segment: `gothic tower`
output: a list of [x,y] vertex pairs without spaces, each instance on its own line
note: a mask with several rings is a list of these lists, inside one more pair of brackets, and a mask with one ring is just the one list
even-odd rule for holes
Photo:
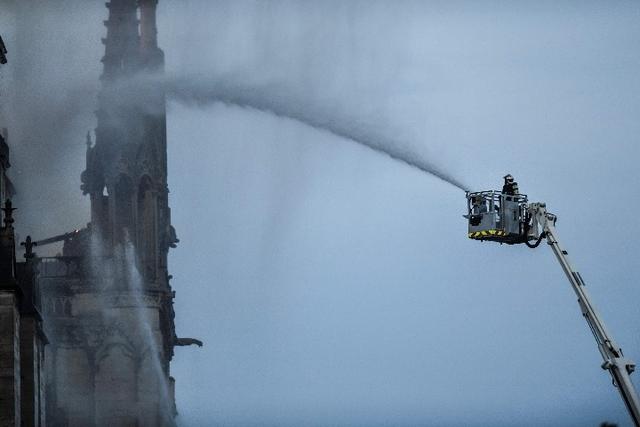
[[[170,211],[168,205],[165,98],[160,83],[164,61],[163,52],[157,47],[155,16],[157,0],[113,0],[107,4],[110,18],[106,21],[107,35],[102,41],[105,45],[104,68],[101,78],[103,87],[99,97],[99,107],[96,113],[98,121],[95,146],[87,146],[87,168],[82,177],[82,190],[91,197],[91,222],[110,249],[128,241],[134,246],[141,271],[150,286],[162,288],[167,286],[167,252],[176,240],[170,224]],[[136,17],[139,8],[140,20]]]
[[174,346],[194,343],[175,337],[173,298],[167,267],[168,250],[178,242],[171,223],[168,201],[165,98],[161,82],[165,57],[157,45],[156,12],[157,0],[112,0],[106,4],[109,16],[105,23],[103,70],[96,114],[95,145],[87,135],[86,170],[81,174],[82,191],[91,198],[91,220],[87,228],[65,238],[63,257],[40,258],[40,284],[44,295],[46,331],[51,336],[47,361],[49,370],[47,410],[50,424],[56,426],[174,426],[175,407],[170,367]]

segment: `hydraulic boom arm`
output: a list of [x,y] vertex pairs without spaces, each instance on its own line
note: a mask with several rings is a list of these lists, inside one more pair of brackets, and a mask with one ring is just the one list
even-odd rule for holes
[[535,248],[546,238],[578,298],[578,303],[585,319],[594,337],[603,360],[601,367],[609,372],[627,408],[636,427],[640,427],[640,400],[629,375],[635,370],[635,364],[624,356],[621,348],[616,344],[590,300],[582,277],[573,267],[568,256],[568,252],[560,245],[555,228],[557,217],[547,211],[545,203],[529,203],[526,195],[520,193],[513,176],[509,174],[504,177],[505,183],[501,191],[494,190],[475,192],[467,192],[467,213],[464,217],[468,219],[468,237],[475,240],[496,242],[509,245],[524,244],[531,248]]
[[585,288],[585,284],[579,272],[575,270],[569,260],[568,253],[561,245],[558,240],[555,227],[556,216],[547,212],[545,203],[532,203],[528,206],[531,217],[531,229],[528,234],[533,237],[546,238],[566,275],[570,282],[572,287],[578,298],[578,302],[583,315],[593,334],[603,359],[602,369],[608,370],[636,426],[640,427],[640,402],[638,395],[630,378],[630,374],[635,370],[635,364],[630,360],[625,358],[621,349],[615,342],[592,304]]

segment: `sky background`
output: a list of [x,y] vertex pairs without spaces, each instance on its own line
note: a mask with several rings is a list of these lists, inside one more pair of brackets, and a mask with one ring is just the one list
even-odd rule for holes
[[[604,420],[630,426],[626,411],[601,364],[601,359],[562,271],[546,245],[534,250],[467,240],[464,193],[455,187],[336,135],[272,113],[212,100],[196,103],[176,92],[168,111],[170,204],[180,243],[170,256],[178,335],[203,339],[204,348],[177,348],[173,364],[180,426],[290,426],[537,425],[596,426]],[[638,196],[640,85],[640,4],[633,2],[536,2],[248,1],[160,0],[159,35],[169,77],[251,93],[285,102],[290,110],[325,114],[329,123],[368,129],[396,147],[403,147],[477,190],[500,188],[502,175],[512,173],[533,201],[544,201],[559,216],[558,231],[603,317],[627,356],[640,362]],[[12,175],[18,188],[18,231],[44,237],[82,226],[88,219],[88,203],[79,192],[79,173],[84,167],[84,134],[96,124],[93,116],[106,14],[102,1],[1,1],[16,13],[0,16],[12,63],[3,69],[0,92],[12,100],[10,109],[4,101],[0,116],[11,127]]]

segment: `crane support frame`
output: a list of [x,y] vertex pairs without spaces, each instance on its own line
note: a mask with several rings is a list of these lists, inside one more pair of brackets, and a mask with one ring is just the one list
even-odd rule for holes
[[636,427],[640,427],[640,400],[630,376],[635,371],[635,363],[625,357],[621,349],[616,343],[592,303],[581,275],[573,266],[569,258],[568,252],[559,241],[555,225],[558,217],[547,211],[545,203],[528,203],[528,197],[514,190],[514,182],[507,182],[508,174],[502,191],[467,192],[467,215],[463,215],[468,221],[468,237],[475,240],[497,242],[503,244],[525,244],[531,248],[537,248],[545,238],[567,277],[577,297],[580,309],[594,337],[603,360],[601,367],[609,372]]
[[545,237],[548,243],[566,275],[578,299],[578,303],[585,319],[596,341],[603,360],[601,367],[609,372],[619,392],[636,427],[640,427],[640,400],[630,377],[635,368],[634,362],[624,357],[622,350],[615,342],[594,306],[585,287],[585,283],[580,274],[573,266],[569,258],[568,251],[562,247],[557,236],[555,225],[557,217],[547,212],[545,203],[533,203],[528,206],[532,223],[530,231],[530,237],[534,237],[538,233]]

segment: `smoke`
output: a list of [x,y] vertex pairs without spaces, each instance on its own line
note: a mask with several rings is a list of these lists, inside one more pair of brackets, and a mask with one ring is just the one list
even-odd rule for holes
[[[522,263],[496,262],[452,238],[450,231],[459,228],[459,218],[427,216],[434,233],[425,238],[423,216],[432,215],[433,200],[403,206],[391,191],[379,192],[386,205],[398,206],[398,217],[375,209],[375,225],[394,217],[388,228],[399,238],[381,242],[369,239],[385,227],[365,229],[342,212],[322,223],[314,209],[301,210],[295,218],[329,225],[315,239],[279,237],[278,246],[291,246],[285,257],[259,258],[248,251],[257,244],[251,239],[238,246],[239,214],[257,218],[255,200],[237,206],[218,199],[201,200],[209,186],[184,179],[175,168],[170,177],[176,225],[185,244],[172,257],[184,255],[172,270],[181,281],[178,322],[188,319],[215,343],[213,329],[228,331],[227,339],[217,340],[219,353],[204,353],[189,375],[178,375],[182,397],[207,415],[229,411],[232,384],[260,395],[255,401],[239,397],[242,414],[270,402],[280,413],[288,396],[306,396],[313,411],[296,425],[342,409],[362,426],[357,409],[366,405],[372,424],[403,424],[394,414],[414,414],[406,425],[430,423],[459,424],[515,424],[529,416],[532,424],[556,425],[560,422],[594,425],[594,415],[618,411],[617,403],[583,385],[592,379],[566,375],[580,370],[571,354],[551,360],[538,343],[546,338],[558,349],[569,349],[565,337],[578,338],[555,313],[564,313],[563,305],[530,280],[522,288],[473,286],[488,264],[516,278]],[[160,35],[172,78],[164,82],[171,96],[193,106],[218,101],[250,106],[294,118],[369,143],[417,163],[459,171],[447,153],[476,158],[475,180],[507,164],[536,177],[548,170],[549,191],[562,203],[567,171],[584,179],[585,187],[610,186],[603,158],[632,183],[637,175],[634,160],[637,102],[638,6],[625,3],[616,6],[573,2],[513,3],[353,1],[159,1]],[[17,4],[22,12],[18,37],[1,28],[10,49],[9,64],[0,70],[0,78],[16,77],[2,95],[2,124],[9,127],[14,179],[19,191],[17,226],[41,238],[77,227],[87,218],[86,200],[78,189],[84,159],[84,135],[93,125],[102,47],[104,2],[18,0],[1,2],[3,25],[7,3]],[[246,339],[246,346],[228,346],[249,336],[233,310],[244,310],[255,324],[257,311],[279,312],[284,306],[294,312],[277,339],[292,341],[281,366],[250,351],[264,333]],[[207,148],[209,134],[196,146],[192,120],[175,132],[189,144],[184,155],[183,166],[192,166],[193,152]],[[288,274],[257,275],[242,289],[236,277],[261,261]],[[273,388],[261,388],[261,370],[236,369],[263,364],[274,375]],[[245,189],[241,184],[219,180],[216,195]],[[258,310],[245,309],[257,288],[274,299],[254,303]],[[520,356],[502,360],[498,351],[506,341]],[[443,360],[433,349],[433,342],[457,355]],[[557,331],[556,336],[524,336],[522,330]],[[553,156],[530,156],[533,146],[557,153]],[[568,409],[558,410],[558,396],[572,396]],[[299,297],[272,303],[283,289]],[[463,416],[452,403],[462,400],[470,404]],[[331,242],[341,235],[359,236],[362,240]],[[551,379],[561,384],[551,393],[530,391],[548,389]],[[210,96],[194,99],[191,92],[198,87]],[[386,249],[357,257],[363,247]],[[468,260],[463,268],[451,268],[451,260]],[[498,294],[507,310],[493,310]],[[308,380],[311,364],[321,385]],[[530,360],[540,362],[541,371],[525,367]],[[240,287],[242,298],[223,298]],[[402,290],[389,292],[389,283],[402,284]],[[454,211],[458,205],[445,199],[446,209]],[[523,300],[522,289],[538,290]],[[246,168],[231,165],[238,177]],[[466,380],[451,381],[449,371]],[[523,314],[532,307],[545,313]],[[616,282],[632,283],[632,274]],[[522,372],[518,383],[511,373]],[[325,187],[334,194],[339,186]]]
[[[41,259],[39,284],[43,293],[43,326],[54,350],[50,346],[45,358],[47,365],[47,376],[54,378],[59,391],[47,396],[56,412],[61,411],[61,415],[86,421],[110,416],[110,411],[122,410],[122,399],[135,399],[144,410],[138,415],[143,419],[154,419],[156,414],[170,425],[174,408],[172,394],[162,362],[163,354],[162,337],[157,312],[158,298],[145,287],[133,246],[129,241],[116,247],[113,252],[106,249],[103,240],[93,231],[88,242],[87,257],[81,261],[75,257]],[[74,283],[74,277],[85,277],[86,293],[71,296],[60,290],[60,281]],[[81,319],[82,327],[74,330],[72,345],[66,328],[60,326],[69,320],[60,318],[72,315]]]
[[[261,5],[248,2],[192,2],[188,3],[160,2],[159,12],[161,45],[167,52],[167,67],[172,77],[164,80],[168,94],[187,105],[201,106],[218,101],[252,108],[291,118],[363,144],[440,178],[462,189],[468,186],[442,166],[449,163],[431,131],[414,123],[422,113],[417,105],[394,99],[392,92],[404,93],[404,85],[422,90],[413,77],[399,75],[388,81],[375,81],[371,75],[384,73],[361,73],[363,62],[376,55],[369,45],[358,41],[360,27],[370,37],[374,33],[356,18],[361,5],[357,2],[342,5],[335,3],[328,7],[287,2]],[[99,38],[105,35],[101,22],[108,14],[102,3],[76,0],[60,0],[54,4],[32,0],[0,0],[2,31],[10,51],[10,63],[2,67],[2,105],[0,109],[0,126],[8,126],[12,165],[10,172],[16,186],[17,228],[22,239],[27,234],[43,238],[80,227],[87,221],[88,202],[79,189],[79,177],[84,161],[84,135],[95,126],[96,97],[99,90],[100,59],[104,52]],[[332,21],[332,37],[307,31],[300,25],[280,25],[300,19],[309,21],[310,28],[324,26],[327,13]],[[373,39],[385,49],[400,47],[402,34],[387,34]],[[388,105],[416,111],[412,118],[405,120],[407,115],[388,111]],[[405,64],[406,58],[399,56],[397,66],[406,69],[422,64]],[[328,51],[335,52],[337,58],[327,56]],[[321,76],[335,76],[336,82]],[[390,85],[395,80],[402,84]]]
[[237,83],[229,79],[207,79],[200,76],[171,78],[166,80],[168,93],[178,100],[191,105],[205,105],[218,102],[252,108],[296,120],[317,129],[327,131],[337,136],[351,140],[438,178],[466,192],[469,187],[458,179],[424,158],[421,154],[413,150],[409,144],[394,137],[402,132],[389,123],[381,125],[379,121],[343,111],[337,105],[322,105],[309,100],[304,101],[289,94],[286,86],[279,84],[265,84],[258,86],[249,86]]
[[100,38],[105,32],[100,20],[105,19],[106,10],[100,2],[88,2],[80,0],[58,0],[52,3],[33,0],[0,0],[0,30],[10,53],[9,62],[0,69],[0,126],[8,128],[11,167],[9,174],[15,185],[16,227],[21,239],[30,234],[37,239],[44,238],[81,227],[87,220],[89,212],[87,199],[80,190],[79,174],[82,170],[84,159],[84,135],[95,126],[96,97],[99,87],[100,59],[104,52],[100,44]]
[[137,266],[138,262],[133,244],[128,238],[124,246],[119,248],[121,257],[120,261],[124,267],[127,286],[134,303],[131,309],[136,317],[141,340],[144,346],[143,354],[151,361],[151,376],[160,392],[159,396],[160,400],[158,407],[159,413],[167,420],[172,419],[171,411],[173,407],[173,401],[170,395],[167,377],[162,366],[161,356],[162,350],[160,343],[160,332],[157,325],[157,317],[151,315],[151,320],[148,312],[154,313],[154,309],[149,310],[143,298],[146,293],[144,287],[144,280]]
[[[170,420],[173,406],[166,375],[161,362],[163,352],[156,308],[154,306],[157,302],[144,287],[144,280],[138,268],[139,263],[132,243],[127,235],[124,243],[116,246],[111,256],[105,247],[102,238],[96,233],[92,231],[90,243],[90,269],[92,276],[100,281],[100,286],[95,295],[98,301],[93,314],[101,321],[101,327],[106,330],[114,329],[114,325],[122,325],[123,319],[135,319],[117,334],[107,338],[103,346],[107,348],[125,337],[128,345],[127,358],[116,360],[119,372],[128,372],[133,359],[134,374],[128,378],[129,390],[136,390],[139,395],[134,397],[152,413],[144,415],[150,418],[155,410],[164,419]],[[112,292],[117,292],[123,300],[115,304],[109,297]],[[114,402],[103,402],[106,409]]]

